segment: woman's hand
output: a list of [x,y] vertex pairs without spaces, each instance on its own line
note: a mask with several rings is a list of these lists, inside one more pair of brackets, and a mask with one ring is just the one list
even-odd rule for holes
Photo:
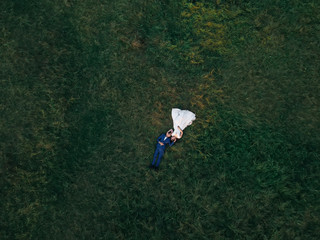
[[180,126],[178,126],[179,132],[180,130],[181,136],[179,137],[182,137],[183,133],[182,128],[181,130]]

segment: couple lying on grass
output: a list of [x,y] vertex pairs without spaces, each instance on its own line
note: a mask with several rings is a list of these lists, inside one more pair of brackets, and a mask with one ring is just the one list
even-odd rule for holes
[[183,135],[183,131],[187,126],[191,125],[194,120],[196,119],[195,114],[188,110],[181,110],[177,108],[173,108],[172,111],[171,116],[172,114],[173,124],[174,130],[170,129],[166,134],[161,134],[157,139],[157,144],[152,163],[151,162],[150,168],[153,169],[157,170],[159,169],[159,165],[164,154],[167,145],[171,146],[175,143],[177,139],[180,139]]

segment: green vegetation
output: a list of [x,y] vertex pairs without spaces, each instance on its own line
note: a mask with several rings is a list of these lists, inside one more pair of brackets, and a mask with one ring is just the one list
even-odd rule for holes
[[[320,93],[319,74],[320,4],[316,0],[294,1],[276,0],[254,1],[218,0],[214,1],[124,0],[92,0],[36,1],[2,0],[0,4],[0,53],[1,57],[0,108],[0,239],[320,239]],[[185,132],[183,138],[173,147],[167,150],[158,172],[150,171],[147,167],[151,162],[157,136],[172,126],[170,113],[173,106],[196,112],[197,120]]]

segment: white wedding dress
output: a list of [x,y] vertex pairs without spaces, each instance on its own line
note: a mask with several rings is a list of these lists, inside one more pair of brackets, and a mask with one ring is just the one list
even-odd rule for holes
[[188,110],[181,110],[177,108],[173,108],[171,113],[172,115],[174,132],[173,132],[172,136],[176,136],[179,140],[182,137],[180,132],[178,128],[178,126],[183,130],[188,126],[192,124],[192,123],[196,118],[195,114],[192,112]]

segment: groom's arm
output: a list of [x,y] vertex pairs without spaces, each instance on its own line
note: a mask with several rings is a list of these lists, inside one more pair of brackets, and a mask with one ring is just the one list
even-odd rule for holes
[[162,134],[157,138],[157,142],[159,142],[160,141],[163,134]]
[[158,137],[157,141],[159,144],[163,146],[165,144],[160,141],[161,139],[161,137],[162,139],[164,134],[162,134]]
[[176,141],[176,139],[173,141],[170,140],[169,146],[170,146],[171,148],[172,144],[173,146]]

